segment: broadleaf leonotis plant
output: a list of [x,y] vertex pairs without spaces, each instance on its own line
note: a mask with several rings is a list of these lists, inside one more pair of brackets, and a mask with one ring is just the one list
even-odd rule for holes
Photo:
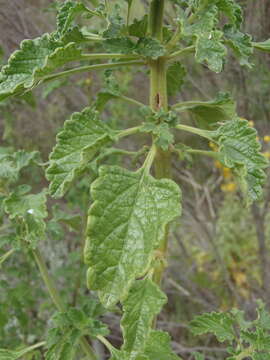
[[[155,319],[168,299],[160,287],[165,264],[170,222],[181,215],[181,189],[171,178],[171,157],[180,151],[182,145],[175,143],[175,131],[186,131],[205,138],[215,144],[217,151],[205,151],[184,147],[186,152],[214,157],[234,172],[248,204],[261,198],[265,177],[266,159],[261,153],[255,130],[236,114],[234,102],[228,94],[220,93],[211,101],[188,101],[172,105],[168,103],[168,94],[173,95],[181,89],[187,70],[184,65],[186,56],[193,56],[195,61],[217,73],[221,73],[230,47],[242,66],[252,67],[250,59],[255,49],[269,51],[269,40],[257,43],[253,42],[251,36],[240,31],[243,20],[241,7],[233,0],[153,0],[148,2],[146,14],[139,19],[132,19],[132,12],[138,0],[128,0],[118,4],[108,1],[101,1],[96,9],[88,7],[80,1],[67,1],[59,5],[56,31],[33,40],[24,40],[19,50],[12,54],[7,65],[2,67],[0,81],[0,101],[12,96],[19,96],[44,83],[83,72],[128,67],[146,67],[150,70],[149,77],[150,83],[149,106],[127,97],[110,78],[111,73],[107,74],[107,86],[98,95],[92,105],[72,115],[57,136],[57,143],[51,154],[46,174],[50,183],[49,194],[53,197],[62,197],[80,174],[100,162],[105,153],[107,157],[115,150],[112,146],[124,137],[142,133],[148,134],[151,142],[142,166],[134,171],[117,166],[104,165],[100,166],[97,179],[90,185],[93,202],[89,210],[86,234],[85,261],[88,266],[87,283],[91,290],[97,290],[102,306],[113,311],[117,304],[121,303],[123,314],[121,324],[123,343],[121,349],[114,348],[105,337],[107,329],[95,317],[95,312],[66,309],[46,269],[44,261],[37,247],[37,239],[44,234],[46,212],[45,205],[45,193],[28,195],[29,187],[12,187],[22,167],[35,158],[35,154],[29,154],[25,163],[10,154],[1,155],[0,181],[5,181],[5,191],[2,199],[5,211],[16,225],[17,242],[11,245],[18,248],[27,246],[34,256],[53,299],[60,313],[57,318],[56,328],[52,329],[47,340],[46,360],[71,359],[76,355],[77,344],[81,346],[89,359],[98,359],[84,336],[88,335],[98,338],[109,350],[113,360],[171,360],[180,358],[171,350],[169,334],[155,329]],[[108,101],[116,98],[125,100],[139,106],[144,117],[143,122],[132,128],[117,130],[102,121],[100,113]],[[178,115],[179,111],[200,115],[205,126],[200,128],[182,124]],[[175,18],[170,26],[165,25],[165,9],[174,9]],[[20,353],[2,350],[4,358],[15,359],[26,353],[26,349]],[[88,25],[83,27],[75,25],[77,16],[83,14],[88,20]],[[90,43],[102,51],[88,54],[84,51]],[[95,17],[99,18],[100,29],[92,28],[91,21]],[[69,66],[73,62],[81,62],[81,66]]]

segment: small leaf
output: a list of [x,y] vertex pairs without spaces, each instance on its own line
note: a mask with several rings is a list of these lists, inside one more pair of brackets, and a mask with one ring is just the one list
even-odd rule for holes
[[167,86],[168,94],[169,96],[173,96],[179,92],[184,83],[184,81],[187,71],[186,73],[186,68],[179,62],[175,62],[169,66],[167,72]]
[[148,279],[143,279],[145,280],[136,281],[131,288],[126,299],[123,303],[123,308],[124,314],[120,324],[123,331],[124,341],[123,350],[130,354],[130,360],[135,359],[138,354],[143,351],[151,329],[154,317],[160,312],[162,307],[167,301],[166,295],[161,291],[157,285]]
[[57,135],[57,143],[50,156],[50,165],[46,173],[47,178],[51,182],[50,187],[50,192],[52,196],[57,197],[63,196],[69,185],[74,179],[79,174],[84,170],[86,165],[90,162],[99,150],[101,148],[110,144],[113,138],[113,133],[111,129],[99,120],[97,112],[88,107],[79,113],[74,113],[71,118],[65,122],[63,130]]
[[225,26],[224,27],[224,33],[225,37],[227,40],[229,45],[233,50],[235,56],[239,59],[240,65],[244,65],[250,68],[253,66],[249,63],[249,58],[252,54],[253,52],[253,48],[251,38],[251,36],[234,29],[231,25],[227,25]]
[[135,279],[145,274],[154,256],[153,250],[158,247],[163,237],[166,225],[181,213],[180,200],[181,196],[179,187],[169,179],[156,180],[141,169],[136,172],[131,172],[116,166],[102,166],[100,170],[98,179],[92,184],[91,191],[94,202],[89,212],[85,253],[85,261],[90,267],[88,271],[88,286],[94,290],[99,290],[101,301],[106,307],[112,306],[125,298],[130,287]]
[[146,38],[140,38],[137,43],[134,51],[138,54],[149,58],[156,59],[159,57],[164,55],[166,51],[165,47],[156,39],[148,37],[149,38],[145,37]]
[[165,332],[152,330],[148,339],[144,353],[149,359],[150,360],[182,360],[172,351],[170,343],[171,341],[169,334]]
[[242,10],[240,5],[235,2],[237,1],[231,0],[217,0],[216,4],[219,10],[220,11],[224,13],[229,19],[231,24],[238,29],[242,23],[243,21]]
[[76,16],[82,13],[91,13],[90,11],[83,3],[75,1],[65,1],[60,7],[58,11],[57,20],[57,36],[60,37],[64,35],[68,30],[71,24]]
[[247,120],[236,119],[226,123],[218,128],[214,137],[214,138],[218,143],[220,147],[219,151],[222,157],[221,160],[226,167],[233,168],[238,179],[243,192],[246,195],[248,203],[260,199],[262,195],[262,186],[264,185],[266,177],[264,170],[268,165],[268,161],[266,159],[260,152],[261,146],[256,137],[257,133],[256,130],[250,127]]
[[235,338],[233,327],[233,320],[230,314],[213,312],[211,313],[207,313],[197,316],[190,322],[191,330],[195,335],[199,335],[207,333],[212,333],[216,336],[218,340],[222,342],[226,340],[231,341]]
[[207,63],[209,69],[217,73],[221,72],[223,68],[224,59],[227,53],[227,48],[223,45],[222,40],[223,33],[220,31],[212,31],[209,35],[205,36],[198,36],[196,43],[196,49],[195,58],[197,62],[202,63]]
[[140,38],[142,38],[146,36],[148,23],[148,16],[146,15],[141,19],[140,20],[134,19],[134,21],[131,25],[130,24],[128,29],[130,37],[131,36],[134,36]]
[[45,237],[45,233],[46,225],[44,219],[48,216],[47,212],[46,203],[46,190],[44,190],[40,193],[36,194],[25,194],[26,189],[24,189],[24,186],[21,186],[7,198],[4,203],[5,205],[5,211],[8,213],[11,220],[14,220],[17,226],[17,232],[19,241],[23,240],[29,243],[30,247],[35,248],[37,241]]

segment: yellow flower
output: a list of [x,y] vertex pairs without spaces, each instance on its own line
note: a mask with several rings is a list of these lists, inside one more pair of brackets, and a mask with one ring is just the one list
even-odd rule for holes
[[225,184],[222,184],[221,186],[221,190],[224,192],[233,192],[235,191],[237,186],[236,185],[234,182],[229,182]]
[[268,151],[264,152],[263,154],[266,158],[270,159],[270,152]]
[[215,160],[214,165],[216,168],[221,169],[222,169],[223,166],[222,165],[220,162],[221,161]]
[[223,177],[226,178],[230,178],[232,175],[231,169],[226,167],[223,167]]
[[218,150],[218,146],[214,143],[213,142],[209,142],[209,146],[213,151],[217,151]]
[[265,135],[263,139],[264,139],[264,142],[269,143],[270,141],[270,135]]
[[254,127],[254,121],[250,120],[249,122],[248,120],[248,123],[250,127]]

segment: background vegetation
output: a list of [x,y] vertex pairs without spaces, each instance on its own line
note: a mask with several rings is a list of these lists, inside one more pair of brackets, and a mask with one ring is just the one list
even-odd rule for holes
[[[180,184],[183,192],[183,217],[173,224],[169,252],[169,260],[163,287],[170,298],[158,321],[158,326],[172,333],[174,350],[185,359],[191,358],[191,353],[200,350],[210,359],[223,359],[225,350],[212,336],[196,338],[188,330],[188,323],[196,314],[206,311],[230,309],[234,306],[244,310],[249,318],[255,318],[256,299],[261,298],[269,307],[270,303],[270,264],[269,249],[270,235],[269,214],[270,188],[266,185],[264,202],[245,209],[240,200],[240,195],[228,169],[215,162],[214,170],[210,159],[184,157],[174,160],[174,180]],[[6,101],[0,105],[0,152],[7,148],[14,149],[39,150],[41,155],[40,163],[46,163],[49,153],[55,142],[55,135],[66,119],[75,111],[80,110],[95,98],[96,91],[100,86],[102,78],[110,76],[109,72],[75,76],[70,80],[64,80],[64,86],[59,89],[59,81],[44,85],[30,96],[14,101]],[[51,325],[51,317],[55,310],[43,287],[42,282],[33,262],[29,261],[28,254],[16,253],[0,267],[0,347],[14,348],[22,342],[30,343],[39,342],[45,332]],[[64,200],[50,200],[47,239],[41,245],[43,253],[66,302],[73,306],[85,304],[89,293],[85,284],[85,268],[82,261],[84,215],[89,205],[89,197],[86,178],[82,177],[79,183],[70,191]],[[195,98],[208,101],[219,91],[231,91],[238,105],[238,113],[256,125],[266,158],[270,156],[270,109],[269,96],[270,74],[270,54],[259,53],[252,69],[241,67],[232,59],[225,66],[225,71],[218,75],[193,64],[188,66],[193,78],[187,75],[182,91],[176,98],[180,101]],[[0,62],[4,63],[9,54],[15,50],[23,39],[36,37],[52,30],[55,16],[55,2],[48,0],[0,0]],[[246,21],[244,30],[253,35],[255,41],[269,38],[270,28],[270,8],[268,0],[242,0]],[[139,101],[148,104],[148,86],[143,73],[137,73],[133,81],[130,72],[113,72],[123,88]],[[133,126],[141,115],[136,108],[120,102],[108,107],[104,116],[113,120],[116,128],[125,120],[125,127]],[[30,182],[37,191],[47,186],[42,170],[32,165],[21,173],[20,183]],[[119,320],[111,315],[104,318],[111,330],[110,340],[117,346],[120,341]],[[8,234],[4,234],[5,222],[1,222],[0,257],[6,250],[5,245]],[[129,137],[124,145],[131,151],[136,150],[136,145]],[[116,163],[123,162],[129,167],[128,160],[115,155],[112,161]],[[140,1],[135,17],[139,17],[145,1]],[[194,137],[181,140],[194,141]],[[199,121],[198,113],[193,121]],[[103,352],[103,348],[99,346],[98,351]],[[71,283],[73,291],[69,291]]]

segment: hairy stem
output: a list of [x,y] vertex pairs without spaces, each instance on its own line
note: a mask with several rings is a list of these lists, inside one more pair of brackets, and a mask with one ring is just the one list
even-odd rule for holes
[[[62,312],[66,311],[66,306],[62,300],[60,296],[55,283],[53,279],[50,275],[47,268],[45,261],[42,255],[38,249],[32,250],[32,252],[38,267],[40,271],[40,273],[46,286],[51,297],[53,302],[58,310]],[[90,345],[86,339],[86,338],[82,337],[80,340],[80,344],[82,349],[83,349],[89,360],[97,360],[97,358],[93,350]]]

